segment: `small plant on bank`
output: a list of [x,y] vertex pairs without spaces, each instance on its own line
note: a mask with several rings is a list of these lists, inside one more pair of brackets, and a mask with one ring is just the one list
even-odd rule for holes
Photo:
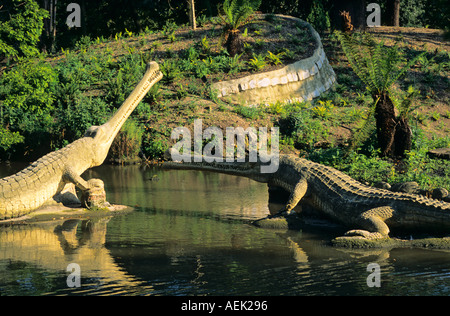
[[266,65],[265,57],[261,55],[258,55],[254,54],[252,58],[247,62],[249,69],[256,72],[262,70]]
[[233,57],[229,57],[228,59],[228,63],[225,67],[229,74],[234,74],[238,73],[245,68],[245,63],[242,59],[241,61],[242,54],[238,54],[240,55],[236,55]]
[[281,57],[285,55],[285,52],[281,52],[277,54],[271,53],[273,52],[268,51],[267,55],[265,57],[269,64],[273,65],[277,65],[282,63],[281,58]]
[[161,71],[163,74],[163,81],[168,83],[172,83],[179,79],[181,77],[181,73],[179,67],[176,62],[172,59],[168,59],[161,63],[160,66]]

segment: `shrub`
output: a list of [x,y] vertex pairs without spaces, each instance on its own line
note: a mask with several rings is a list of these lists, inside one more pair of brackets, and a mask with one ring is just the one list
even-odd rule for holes
[[0,127],[0,149],[5,152],[7,152],[12,146],[16,144],[23,143],[24,139],[24,137],[17,132],[12,132],[1,126]]
[[48,17],[48,12],[39,8],[39,6],[34,0],[10,0],[5,2],[0,8],[6,5],[6,6],[3,10],[9,10],[9,19],[5,20],[0,20],[0,56],[13,57],[15,58],[23,56],[28,57],[38,55],[39,51],[37,47],[44,26],[43,19]]
[[172,83],[176,81],[181,78],[181,74],[179,65],[172,59],[168,59],[166,60],[160,64],[160,69],[164,76],[163,77],[162,81],[168,83]]
[[54,95],[55,87],[58,81],[57,74],[49,63],[39,60],[35,61],[29,60],[24,60],[18,64],[8,72],[4,73],[1,79],[0,102],[5,109],[21,109],[25,111],[39,116],[52,110],[54,105]]
[[330,29],[331,24],[330,22],[330,18],[328,12],[324,8],[322,4],[322,1],[318,0],[314,0],[313,4],[312,5],[311,10],[306,20],[309,23],[313,25],[315,29],[319,32],[322,32],[327,30]]
[[271,53],[273,52],[268,51],[267,55],[265,57],[268,62],[273,65],[277,65],[282,63],[281,59],[280,58],[286,54],[285,52],[281,52],[277,54]]
[[316,143],[322,141],[327,141],[329,136],[329,130],[327,124],[320,120],[316,120],[311,117],[310,111],[301,111],[299,112],[292,112],[279,119],[277,123],[280,129],[280,134],[285,137],[285,139],[297,148],[309,149],[313,148]]
[[55,142],[55,147],[61,147],[63,143],[71,142],[82,137],[88,128],[94,125],[97,126],[101,125],[107,121],[110,116],[111,111],[110,108],[106,102],[100,98],[96,97],[88,97],[80,95],[73,104],[68,104],[67,107],[62,107],[58,108],[55,114],[55,121],[54,125],[55,135],[60,135],[59,137]]

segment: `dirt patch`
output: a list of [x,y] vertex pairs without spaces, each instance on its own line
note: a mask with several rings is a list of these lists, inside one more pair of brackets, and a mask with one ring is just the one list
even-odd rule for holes
[[437,29],[406,27],[392,27],[384,26],[380,27],[369,28],[368,32],[372,33],[381,39],[385,41],[386,45],[393,45],[399,43],[410,48],[420,51],[439,51],[450,52],[450,42],[444,39],[444,31]]

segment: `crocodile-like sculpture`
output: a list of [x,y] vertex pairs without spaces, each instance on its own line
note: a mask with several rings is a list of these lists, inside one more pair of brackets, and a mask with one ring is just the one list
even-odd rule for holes
[[297,204],[303,199],[326,216],[352,229],[345,234],[348,236],[369,239],[380,239],[389,237],[390,228],[405,231],[427,230],[433,233],[437,232],[450,233],[450,204],[439,200],[431,199],[418,195],[387,191],[364,185],[345,174],[333,168],[290,155],[280,155],[278,170],[273,173],[260,173],[260,162],[211,162],[170,162],[164,163],[163,167],[214,171],[224,173],[249,177],[257,181],[266,183],[270,186],[280,187],[291,194],[285,206],[279,213],[268,218],[284,215],[289,215]]
[[84,195],[89,197],[89,192],[93,190],[94,195],[102,192],[102,181],[98,179],[85,180],[81,178],[81,174],[90,168],[101,165],[104,161],[114,139],[128,117],[154,84],[162,78],[162,74],[157,63],[151,62],[148,66],[143,78],[109,121],[100,126],[93,126],[89,128],[83,138],[79,139],[59,150],[48,154],[33,163],[25,169],[13,175],[0,180],[0,219],[7,219],[16,218],[30,213],[37,209],[53,198],[55,199],[64,190],[74,185],[82,191]]

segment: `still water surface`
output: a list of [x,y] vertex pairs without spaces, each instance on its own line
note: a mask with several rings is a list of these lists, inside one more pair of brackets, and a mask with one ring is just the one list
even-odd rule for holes
[[[327,242],[340,230],[320,222],[312,222],[299,231],[280,231],[261,229],[248,224],[253,220],[266,216],[269,212],[267,186],[248,179],[209,172],[153,169],[134,166],[121,167],[103,166],[87,172],[85,178],[97,177],[105,181],[108,200],[113,203],[135,206],[135,211],[108,219],[89,221],[74,220],[43,225],[0,227],[0,295],[316,295],[450,295],[450,252],[419,249],[402,249],[353,251],[328,247]],[[69,274],[66,270],[68,263],[78,263],[81,269],[81,288],[68,288],[66,281]],[[367,265],[376,262],[381,268],[381,287],[367,287]],[[3,166],[0,176],[5,176],[20,168],[15,166]],[[150,180],[156,174],[160,181]]]

